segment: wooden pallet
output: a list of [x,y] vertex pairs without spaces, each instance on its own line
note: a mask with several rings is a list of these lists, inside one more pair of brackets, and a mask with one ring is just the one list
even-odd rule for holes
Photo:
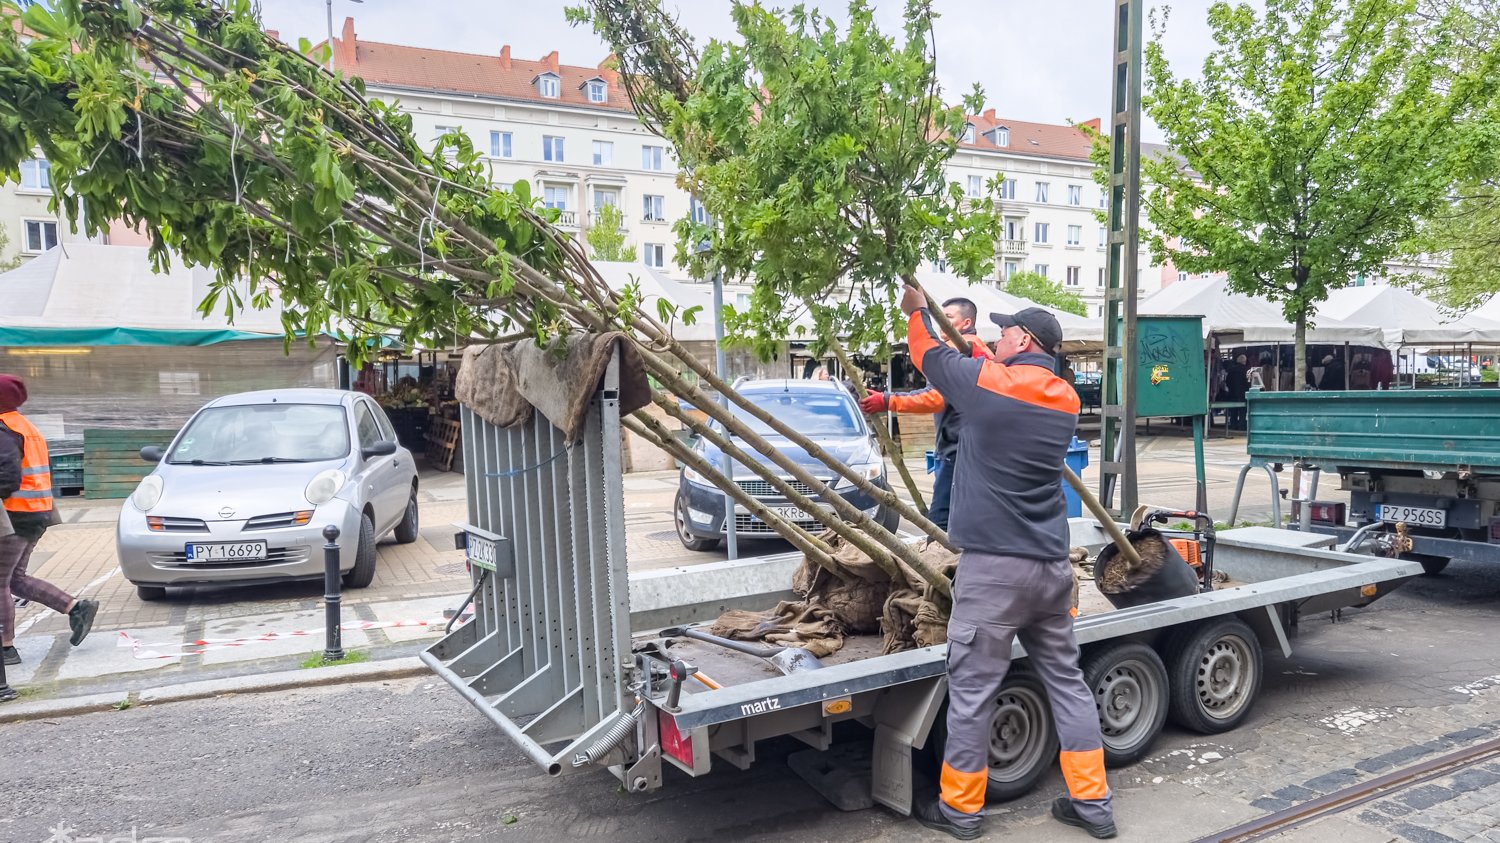
[[426,433],[428,445],[426,454],[429,464],[444,471],[451,471],[460,441],[461,425],[459,421],[445,418],[434,418],[429,423]]
[[129,496],[155,465],[140,459],[139,450],[148,445],[168,446],[177,430],[165,429],[137,429],[125,430],[103,429],[87,429],[84,434],[84,448],[83,465],[85,495],[90,498],[123,498]]

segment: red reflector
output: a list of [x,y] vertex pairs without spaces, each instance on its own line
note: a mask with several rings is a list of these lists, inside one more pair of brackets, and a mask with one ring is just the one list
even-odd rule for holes
[[[1344,526],[1347,520],[1346,515],[1346,504],[1342,502],[1313,501],[1308,504],[1311,523],[1327,526]],[[1294,524],[1300,521],[1301,501],[1294,501],[1292,508],[1292,520]]]
[[664,712],[658,711],[659,740],[664,752],[682,763],[690,770],[694,767],[694,757],[692,737],[681,733],[676,725],[674,718]]

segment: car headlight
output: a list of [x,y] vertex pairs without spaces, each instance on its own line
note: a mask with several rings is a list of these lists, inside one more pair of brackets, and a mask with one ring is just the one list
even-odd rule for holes
[[684,476],[689,482],[701,485],[712,485],[703,475],[689,466],[684,466]]
[[347,480],[346,476],[342,471],[335,469],[329,469],[315,476],[309,483],[305,491],[305,496],[307,500],[315,505],[320,505],[332,500],[343,487]]
[[[850,468],[866,480],[872,482],[880,478],[884,473],[885,468],[883,462],[875,462],[851,465]],[[841,477],[836,489],[854,488],[854,482],[845,477]]]
[[146,513],[158,504],[162,496],[164,485],[159,475],[152,474],[145,477],[131,496],[130,500],[137,509]]

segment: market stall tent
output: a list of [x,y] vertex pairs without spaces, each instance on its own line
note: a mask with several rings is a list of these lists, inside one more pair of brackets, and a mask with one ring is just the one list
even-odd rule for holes
[[1435,345],[1500,344],[1500,325],[1481,318],[1454,317],[1445,313],[1434,303],[1404,288],[1389,286],[1360,286],[1332,291],[1328,300],[1319,306],[1319,312],[1347,322],[1371,325],[1381,328],[1383,344],[1390,349],[1418,345]]
[[[1290,343],[1295,341],[1295,328],[1285,317],[1279,305],[1266,300],[1231,292],[1225,279],[1178,281],[1139,302],[1138,313],[1150,315],[1194,315],[1204,317],[1203,328],[1205,336],[1214,336],[1222,346],[1245,344]],[[1321,311],[1307,330],[1307,342],[1311,344],[1345,344],[1377,347],[1383,344],[1384,334],[1378,326],[1362,324],[1357,320],[1343,320]]]

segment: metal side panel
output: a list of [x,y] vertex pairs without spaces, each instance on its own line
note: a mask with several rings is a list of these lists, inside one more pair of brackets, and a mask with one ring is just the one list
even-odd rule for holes
[[[568,445],[562,431],[537,412],[529,422],[504,430],[488,423],[468,407],[462,408],[463,455],[468,502],[466,533],[475,588],[473,620],[426,649],[421,658],[552,775],[579,765],[578,758],[599,758],[635,731],[633,709],[626,707],[629,611],[624,534],[618,359],[614,359],[590,405],[581,441]],[[494,553],[476,552],[486,541],[499,545]]]

